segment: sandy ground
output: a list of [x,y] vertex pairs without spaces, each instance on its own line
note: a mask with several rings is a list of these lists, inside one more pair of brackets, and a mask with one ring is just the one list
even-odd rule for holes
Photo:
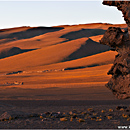
[[56,100],[115,100],[115,98],[113,94],[108,89],[103,86],[97,86],[83,87],[81,87],[85,85],[81,85],[80,89],[79,87],[75,88],[76,87],[69,88],[51,87],[40,89],[26,89],[11,87],[12,88],[1,89],[0,92],[0,100],[53,100],[51,99]]
[[[120,100],[116,99],[108,89],[103,86],[94,86],[92,87],[70,88],[55,88],[57,87],[38,89],[29,89],[15,88],[11,88],[1,89],[0,92],[1,97],[0,98],[0,120],[2,116],[3,118],[2,114],[8,113],[12,118],[10,119],[4,119],[0,121],[0,128],[19,129],[31,129],[35,128],[40,129],[73,129],[101,129],[116,129],[120,126],[129,126],[130,106],[130,99],[124,100]],[[116,110],[117,106],[128,107],[121,110]],[[73,112],[71,111],[76,110],[76,114],[69,115],[69,112]],[[60,116],[54,115],[58,112],[60,112]],[[68,121],[61,121],[64,117]],[[13,119],[16,112],[17,118]],[[78,121],[82,118],[83,122]],[[49,112],[49,115],[44,115],[48,113],[46,112]],[[93,110],[89,110],[90,107]],[[22,112],[22,118],[20,115]],[[77,114],[77,117],[73,116]],[[42,115],[42,117],[39,116]]]
[[[1,121],[0,124],[0,128],[16,129],[34,129],[65,129],[112,129],[116,129],[120,126],[129,126],[129,113],[130,115],[129,108],[129,102],[128,100],[122,101],[114,101],[110,100],[104,101],[98,100],[88,101],[90,100],[82,101],[84,100],[79,101],[75,100],[71,101],[63,100],[56,101],[56,100],[45,101],[45,100],[34,101],[34,100],[30,101],[26,100],[25,102],[24,100],[18,101],[7,100],[5,101],[1,100],[0,103],[0,109],[1,114],[5,114],[5,112],[10,113],[20,113],[22,112],[25,116],[20,117],[20,116],[14,119],[6,119]],[[116,109],[118,105],[127,107],[127,109],[119,110]],[[62,113],[59,115],[61,116],[53,116],[54,114],[58,112]],[[69,113],[73,111],[76,110],[76,114],[70,115]],[[64,118],[68,120],[66,121],[61,121],[61,119],[65,119]],[[89,111],[90,108],[94,109],[92,110],[94,111]],[[46,115],[45,115],[48,111],[49,113],[50,114]],[[83,122],[80,122],[81,118]],[[39,116],[42,115],[42,117]]]

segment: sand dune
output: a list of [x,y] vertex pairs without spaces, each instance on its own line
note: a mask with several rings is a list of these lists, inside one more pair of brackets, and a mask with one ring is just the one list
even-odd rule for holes
[[[74,25],[70,26],[66,25],[48,28],[42,27],[21,27],[17,28],[7,29],[0,30],[0,57],[1,55],[0,64],[0,85],[1,85],[7,82],[14,83],[14,81],[22,82],[25,83],[21,87],[26,88],[30,88],[57,87],[71,87],[90,86],[94,85],[103,86],[107,81],[111,77],[107,75],[107,71],[110,67],[114,59],[114,57],[117,53],[109,50],[111,49],[107,46],[98,43],[106,29],[110,26],[119,26],[124,29],[126,26],[125,24],[119,25],[104,24],[98,23],[94,24]],[[12,85],[6,86],[7,87],[15,87],[17,86]]]
[[[45,33],[50,32],[57,31],[62,29],[64,28],[52,27],[29,27],[31,28],[27,27],[25,31],[25,28],[20,28],[24,30],[19,31],[21,30],[18,30],[18,28],[15,29],[15,27],[13,32],[12,32],[9,30],[2,30],[2,32],[0,32],[0,39],[7,39],[9,43],[9,41],[10,41],[22,39],[25,39],[41,35]],[[0,43],[3,43],[1,40]]]
[[68,40],[73,40],[78,39],[84,37],[89,37],[94,36],[101,35],[105,33],[105,30],[101,29],[82,29],[78,31],[74,31],[73,33],[73,31],[66,34],[60,37],[62,38],[66,38]]
[[[92,29],[92,32],[94,32],[94,29],[98,29],[105,30],[110,26],[114,26],[119,27],[126,28],[126,24],[119,25],[117,24],[118,25],[104,24],[99,23],[97,24],[86,24],[80,25],[64,26],[58,26],[56,27],[65,28],[58,31],[52,32],[48,32],[42,35],[36,36],[32,38],[26,39],[22,39],[18,40],[18,39],[11,42],[6,42],[9,40],[7,39],[2,39],[0,40],[3,44],[1,46],[0,44],[0,48],[13,47],[18,47],[22,49],[30,49],[41,48],[46,46],[50,46],[53,45],[58,44],[67,40],[66,38],[61,38],[62,36],[67,35],[67,34],[72,32],[74,33],[82,30],[83,29]],[[23,31],[27,32],[25,31],[31,28],[29,27],[21,27],[19,28],[7,29],[7,31],[1,32],[4,33],[4,35],[7,35],[21,31],[19,32],[25,32]],[[96,40],[96,35],[93,39],[90,37],[93,37],[94,36],[91,32],[91,35],[93,36],[89,37],[93,40],[93,42],[95,38]],[[100,35],[97,35],[97,37],[99,37],[97,41],[96,41],[97,43],[99,39],[100,41]],[[81,36],[80,36],[81,38],[83,37]],[[7,44],[4,44],[5,42]],[[83,35],[85,36],[84,33]],[[0,36],[1,34],[0,32]]]
[[[7,58],[1,60],[0,62],[1,66],[2,66],[1,71],[4,70],[4,71],[7,70],[24,69],[29,68],[27,67],[37,66],[37,67],[42,65],[43,66],[45,65],[54,63],[63,61],[64,59],[80,47],[87,39],[88,38],[83,38],[75,41],[74,40],[69,42],[55,45],[39,49],[29,52],[28,52],[14,56]],[[34,64],[29,64],[32,63]],[[9,67],[10,64],[10,69]]]
[[[51,46],[40,49],[39,49],[24,53],[14,56],[2,59],[0,61],[1,68],[0,69],[1,73],[3,71],[18,71],[19,69],[22,70],[30,70],[36,67],[38,70],[39,66],[40,68],[44,68],[45,65],[49,65],[51,64],[58,63],[62,62],[70,56],[75,53],[77,53],[77,55],[76,56],[78,57],[71,57],[69,58],[74,58],[76,59],[80,57],[78,56],[84,56],[80,54],[83,54],[78,51],[80,51],[82,45],[86,43],[87,38],[81,38],[83,39],[74,40],[64,43]],[[110,52],[110,54],[105,53],[101,54],[94,55],[94,58],[94,59],[90,57],[86,58],[86,62],[88,58],[89,63],[95,59],[95,63],[96,64],[100,63],[102,60],[106,60],[103,62],[109,61],[110,58],[114,59],[114,58],[113,54],[117,54],[114,52]],[[99,50],[91,50],[94,51],[93,54],[94,54],[97,52],[99,52],[100,49],[102,49],[103,52],[105,49],[99,48]],[[91,53],[92,55],[90,48],[87,48],[86,50],[87,53],[87,50],[88,49],[90,50],[88,53],[88,54]],[[75,62],[73,61],[70,63],[75,65]],[[87,55],[85,52],[85,48],[84,50],[84,54]],[[80,64],[82,63],[79,60]],[[105,58],[109,57],[108,58],[108,59]],[[98,62],[96,62],[97,61],[98,59]],[[91,47],[93,47],[92,45]],[[111,55],[112,53],[112,57]],[[84,59],[83,61],[85,61]],[[99,45],[100,47],[100,44]],[[82,50],[81,51],[82,53]],[[112,64],[112,61],[111,62]]]
[[110,47],[106,46],[107,45],[102,46],[102,45],[96,42],[95,42],[89,38],[86,42],[85,44],[81,45],[82,46],[66,58],[66,60],[72,60],[85,57],[92,55],[93,55],[103,52],[110,50]]
[[[0,30],[0,88],[1,126],[3,128],[30,128],[28,127],[37,128],[63,128],[63,126],[68,127],[68,122],[70,127],[71,128],[90,128],[94,126],[101,128],[105,126],[116,128],[122,121],[126,123],[126,118],[122,118],[122,112],[129,112],[128,107],[124,108],[129,101],[130,100],[122,101],[117,100],[114,96],[105,86],[111,76],[106,73],[111,67],[117,53],[118,52],[113,51],[107,46],[99,44],[99,42],[105,30],[110,26],[114,26],[123,28],[127,28],[125,24],[119,25],[96,23],[94,24],[66,25],[49,28],[33,27],[22,27]],[[84,122],[77,122],[77,118],[73,118],[73,121],[68,121],[70,116],[72,118],[72,113],[68,118],[68,113],[76,111],[78,118],[85,118]],[[59,118],[55,116],[55,112],[66,115],[68,120],[67,122],[61,122]],[[87,110],[89,113],[90,119],[86,114]],[[108,115],[113,119],[107,120]],[[100,115],[101,119],[100,123],[98,119]],[[121,119],[117,121],[117,115]],[[116,110],[122,106],[122,109]],[[89,111],[91,109],[95,111]],[[50,116],[48,117],[48,111]],[[61,112],[67,112],[65,114]],[[16,115],[16,113],[21,113]]]
[[0,51],[0,59],[3,58],[10,56],[12,56],[23,52],[20,48],[16,47],[12,47],[8,48],[2,49]]
[[64,62],[56,63],[48,65],[40,66],[37,68],[38,67],[32,67],[32,69],[36,71],[39,68],[39,70],[45,70],[49,69],[47,70],[56,69],[71,68],[77,68],[77,70],[79,66],[79,68],[82,67],[86,67],[84,68],[88,67],[91,68],[91,65],[93,70],[93,66],[97,65],[98,66],[105,65],[113,63],[114,59],[114,57],[117,53],[118,52],[111,51],[107,51],[105,52],[94,55],[78,59]]
[[83,24],[71,25],[67,25],[53,26],[56,27],[61,27],[68,28],[79,27],[79,28],[83,27],[84,28],[85,27],[90,29],[91,28],[95,28],[106,29],[111,26],[118,27],[125,28],[128,26],[125,24],[116,24],[102,23],[92,23],[88,24]]
[[98,41],[102,39],[101,38],[104,36],[102,35],[99,35],[90,37],[89,38],[96,42],[100,42]]
[[[76,87],[81,87],[100,86],[104,86],[105,82],[106,84],[109,79],[111,77],[107,75],[107,72],[112,65],[113,58],[115,54],[112,50],[111,52],[104,52],[105,54],[100,53],[100,54],[95,55],[91,56],[76,60],[59,63],[55,64],[47,65],[36,67],[31,67],[27,68],[27,70],[22,73],[18,74],[7,75],[3,76],[0,77],[0,84],[7,83],[5,82],[13,83],[14,81],[23,82],[24,82],[24,85],[20,86],[18,86],[14,85],[10,87],[14,87],[30,88],[36,89],[37,88],[56,87],[67,87],[71,88]],[[85,68],[80,68],[81,66]],[[66,69],[68,68],[73,68],[71,69]],[[64,67],[64,72],[63,70]]]

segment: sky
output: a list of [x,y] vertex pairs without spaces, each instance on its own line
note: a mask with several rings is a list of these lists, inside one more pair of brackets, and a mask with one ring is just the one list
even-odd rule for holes
[[107,23],[118,24],[125,23],[124,19],[123,19],[121,11],[118,11],[116,7],[102,5],[102,0],[94,1],[82,0],[84,1],[79,0],[73,1],[75,0],[68,1],[70,0],[59,1],[61,0],[53,1],[55,0],[49,1],[41,1],[31,1],[27,0],[21,1],[13,1],[7,0],[9,1],[4,1],[0,0],[0,29],[24,26],[47,26],[68,25],[78,24],[95,23]]

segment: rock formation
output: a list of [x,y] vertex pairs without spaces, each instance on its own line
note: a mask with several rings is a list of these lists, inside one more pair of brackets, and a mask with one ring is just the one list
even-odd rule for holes
[[115,48],[115,49],[118,53],[119,54],[115,56],[115,59],[113,65],[109,71],[108,74],[111,74],[112,76],[110,80],[106,85],[106,87],[110,89],[117,98],[120,99],[130,98],[130,1],[121,1],[115,0],[117,1],[103,1],[103,4],[106,5],[112,6],[116,6],[118,10],[122,11],[124,19],[125,20],[128,27],[127,31],[123,32],[121,28],[115,27],[109,27],[107,31],[105,33],[103,37],[100,42],[102,44],[108,45],[109,46]]

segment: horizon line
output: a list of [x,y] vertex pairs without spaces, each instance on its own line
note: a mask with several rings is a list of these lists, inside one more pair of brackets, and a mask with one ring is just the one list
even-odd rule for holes
[[24,27],[51,27],[64,26],[72,26],[81,25],[94,24],[109,24],[114,25],[127,24],[125,23],[119,23],[117,24],[109,23],[95,22],[96,23],[91,23],[77,24],[64,24],[51,26],[43,26],[45,25],[41,26],[42,25],[36,26],[28,26],[30,25],[17,26],[4,28],[0,28],[0,30],[13,28]]

